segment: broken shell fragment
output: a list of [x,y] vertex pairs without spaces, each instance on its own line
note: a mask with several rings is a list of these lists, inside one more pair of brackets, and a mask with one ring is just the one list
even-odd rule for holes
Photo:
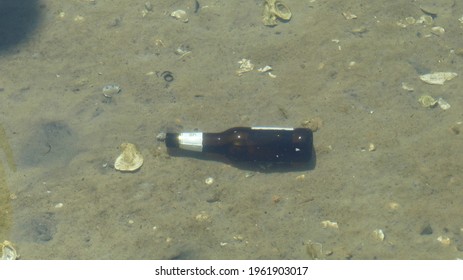
[[185,23],[187,23],[189,21],[188,16],[186,12],[187,11],[181,10],[176,10],[171,13],[170,16],[176,18],[176,19]]
[[292,14],[290,10],[285,4],[280,1],[276,1],[274,2],[275,10],[275,15],[279,18],[283,20],[290,20]]
[[437,85],[443,85],[445,81],[449,81],[457,76],[457,73],[451,72],[433,72],[435,73],[424,74],[426,75],[421,75],[420,78],[423,82],[430,84]]
[[414,91],[414,88],[408,85],[407,83],[403,82],[402,83],[402,89],[403,89],[410,92]]
[[263,67],[262,67],[256,70],[259,72],[264,73],[270,71],[272,71],[273,70],[271,66],[267,65]]
[[254,63],[253,65],[249,59],[244,59],[244,58],[239,61],[238,62],[239,66],[240,64],[240,69],[236,71],[236,72],[238,76],[242,76],[243,74],[244,73],[252,71],[254,68]]
[[269,26],[274,26],[278,24],[277,20],[289,21],[291,19],[292,15],[292,14],[290,10],[283,2],[275,0],[266,0],[264,5],[263,20],[264,25]]
[[442,98],[438,98],[437,102],[439,106],[442,110],[447,110],[451,107],[449,103]]
[[430,108],[434,107],[437,103],[438,101],[435,100],[432,96],[428,95],[422,95],[418,100],[423,107]]
[[339,227],[338,228],[338,224],[337,222],[333,222],[329,220],[326,220],[321,222],[323,228],[331,228],[338,229]]
[[130,143],[123,143],[120,147],[122,150],[122,152],[117,158],[114,165],[115,169],[121,171],[135,171],[141,167],[143,163],[143,157],[135,145]]
[[347,20],[356,19],[357,17],[356,15],[350,12],[343,12],[342,14],[345,18]]
[[0,248],[1,256],[0,260],[15,260],[19,258],[19,254],[17,254],[16,250],[14,247],[13,243],[10,242],[6,240],[2,243],[0,243]]

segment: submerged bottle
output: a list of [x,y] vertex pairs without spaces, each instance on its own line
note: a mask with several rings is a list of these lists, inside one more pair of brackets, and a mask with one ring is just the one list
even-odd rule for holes
[[307,128],[285,128],[263,127],[234,127],[220,133],[207,133],[197,132],[175,133],[166,133],[165,141],[167,149],[179,149],[207,153],[220,154],[225,156],[232,161],[255,162],[288,163],[300,163],[309,162],[312,156],[313,144],[313,135],[311,130]]

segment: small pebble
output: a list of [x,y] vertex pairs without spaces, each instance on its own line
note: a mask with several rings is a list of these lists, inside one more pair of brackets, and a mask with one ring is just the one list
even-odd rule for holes
[[121,90],[120,86],[119,86],[115,84],[108,84],[102,88],[103,95],[108,98],[110,98],[115,94],[119,93]]
[[74,21],[77,22],[82,22],[86,19],[82,16],[78,15],[76,17],[75,15]]
[[433,232],[432,227],[429,225],[427,225],[421,230],[420,235],[431,235]]
[[156,137],[157,140],[160,141],[164,141],[166,138],[166,133],[160,132],[162,133],[159,133]]
[[208,185],[212,185],[214,182],[214,178],[210,177],[209,177],[205,179],[205,183]]
[[210,216],[206,213],[204,211],[200,211],[202,212],[200,213],[195,216],[195,220],[199,222],[205,222],[210,220]]
[[388,204],[388,208],[391,210],[395,210],[399,209],[400,205],[396,202],[391,202]]
[[152,11],[153,9],[151,2],[145,2],[144,6],[147,11]]
[[385,237],[384,232],[383,233],[382,229],[377,229],[373,231],[373,237],[379,241],[383,241]]
[[439,236],[437,239],[437,241],[441,243],[442,245],[446,246],[450,245],[451,241],[449,237],[443,236]]
[[451,132],[456,135],[459,135],[461,131],[460,127],[462,123],[463,122],[457,122],[457,123],[451,126],[450,129]]

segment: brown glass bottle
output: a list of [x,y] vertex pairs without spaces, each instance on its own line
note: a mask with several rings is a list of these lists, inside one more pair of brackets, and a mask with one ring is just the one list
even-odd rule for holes
[[298,163],[309,162],[312,156],[313,142],[313,135],[311,130],[306,128],[283,128],[261,127],[235,127],[220,133],[204,133],[200,132],[182,133],[166,133],[165,143],[168,149],[181,149],[206,153],[222,154],[233,161],[256,162],[287,163]]

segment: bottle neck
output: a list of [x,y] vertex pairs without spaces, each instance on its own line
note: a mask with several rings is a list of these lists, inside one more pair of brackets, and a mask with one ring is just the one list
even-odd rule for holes
[[167,133],[165,141],[167,148],[178,148],[184,150],[199,152],[219,153],[223,152],[224,146],[224,133],[213,133],[191,132],[187,132],[185,133]]
[[203,133],[203,152],[212,153],[223,153],[226,145],[228,144],[224,138],[225,136],[226,138],[226,134],[222,133]]
[[185,133],[166,133],[166,146],[169,148],[178,148],[191,151],[202,152],[203,148],[203,132],[187,132]]

